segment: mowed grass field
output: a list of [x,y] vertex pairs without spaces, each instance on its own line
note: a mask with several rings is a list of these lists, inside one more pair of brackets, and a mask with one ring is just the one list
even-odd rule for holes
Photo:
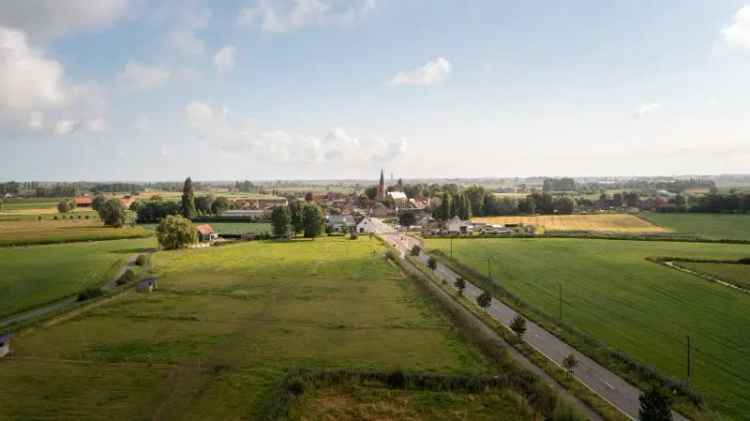
[[712,263],[677,262],[681,266],[691,270],[718,278],[745,289],[750,290],[750,265],[738,264]]
[[127,259],[130,255],[144,248],[157,246],[154,239],[125,240],[18,247],[8,247],[0,248],[0,310],[0,316],[5,316],[74,294],[87,287],[97,286],[107,282],[113,274]]
[[[271,233],[272,228],[270,223],[259,223],[237,222],[208,222],[207,224],[211,225],[219,235],[226,234],[237,234],[252,233],[256,234],[267,233]],[[157,224],[142,224],[141,226],[152,231],[156,229]],[[193,225],[198,225],[203,224],[203,222],[194,222]]]
[[429,421],[434,420],[496,420],[501,419],[507,421],[534,419],[534,413],[522,397],[510,391],[478,393],[460,393],[406,390],[392,390],[373,387],[351,386],[347,385],[316,390],[304,397],[295,410],[296,418],[300,420],[321,421],[358,420],[362,421],[395,420]]
[[702,214],[680,213],[648,213],[643,216],[655,224],[682,234],[690,234],[715,240],[726,239],[750,241],[750,215],[740,214]]
[[221,247],[156,253],[151,259],[160,281],[156,292],[142,295],[131,290],[68,321],[27,332],[14,338],[15,357],[2,363],[0,378],[0,419],[18,420],[50,416],[60,419],[169,419],[192,420],[223,419],[254,419],[284,373],[291,368],[343,368],[387,370],[398,369],[444,373],[492,374],[484,358],[459,338],[452,325],[415,290],[415,286],[382,257],[385,251],[379,242],[361,237],[357,241],[329,237],[287,242],[251,242]]
[[0,221],[0,246],[61,243],[68,242],[91,241],[137,238],[143,238],[153,235],[151,232],[141,227],[124,227],[120,228],[106,227],[98,219],[75,219],[55,220],[45,219],[41,221],[34,219],[27,219],[4,221]]
[[[567,239],[454,239],[453,254],[458,260],[486,275],[489,257],[493,278],[498,283],[540,311],[556,320],[559,313],[559,284],[563,287],[563,317],[565,322],[603,342],[628,354],[676,378],[684,378],[686,373],[686,335],[691,335],[693,366],[691,384],[705,396],[710,406],[725,416],[738,420],[750,413],[750,308],[750,295],[740,291],[685,273],[646,261],[648,256],[667,256],[720,259],[736,259],[750,255],[750,246],[740,245],[671,242]],[[450,240],[432,239],[426,241],[427,247],[450,254]]]
[[527,216],[500,216],[471,218],[475,222],[483,222],[493,224],[520,224],[543,226],[546,231],[579,231],[602,232],[635,233],[659,233],[670,232],[669,229],[657,226],[635,216],[626,214],[602,214],[598,215],[549,215]]

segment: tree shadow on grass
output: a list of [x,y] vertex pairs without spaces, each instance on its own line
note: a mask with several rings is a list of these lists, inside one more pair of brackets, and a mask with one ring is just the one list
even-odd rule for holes
[[157,249],[152,247],[143,247],[139,248],[134,248],[115,250],[109,252],[109,253],[116,254],[126,254],[147,253],[151,253],[157,251]]

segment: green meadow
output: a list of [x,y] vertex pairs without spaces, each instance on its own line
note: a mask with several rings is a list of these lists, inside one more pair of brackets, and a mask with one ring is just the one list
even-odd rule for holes
[[697,272],[709,275],[720,279],[737,286],[745,289],[750,290],[750,265],[741,264],[715,263],[676,262],[681,266]]
[[720,214],[676,213],[648,213],[643,215],[643,217],[653,223],[672,230],[681,234],[689,234],[715,240],[725,239],[750,241],[750,215],[744,214]]
[[[686,335],[690,335],[693,348],[692,385],[703,394],[711,407],[727,417],[735,419],[750,413],[750,363],[747,352],[750,347],[750,295],[646,260],[650,256],[671,256],[689,258],[736,259],[750,255],[750,246],[743,245],[665,242],[565,239],[457,239],[453,241],[453,255],[459,261],[486,275],[490,269],[493,280],[551,318],[558,318],[560,306],[559,293],[562,284],[563,304],[563,318],[566,323],[676,378],[683,379],[686,374]],[[427,240],[427,247],[450,255],[450,239]]]
[[109,281],[111,276],[125,263],[129,256],[146,247],[156,247],[156,242],[152,239],[123,240],[20,247],[0,247],[0,316],[5,316],[68,296],[76,294],[82,289],[101,285]]
[[159,252],[152,256],[152,272],[160,279],[156,293],[142,294],[129,290],[68,320],[25,331],[13,340],[15,358],[3,362],[0,372],[0,419],[58,418],[63,419],[254,419],[287,370],[295,368],[341,368],[367,370],[406,370],[452,374],[491,374],[488,361],[460,338],[451,323],[417,291],[415,286],[384,258],[384,247],[376,240],[328,238],[282,242],[251,242],[214,248]]

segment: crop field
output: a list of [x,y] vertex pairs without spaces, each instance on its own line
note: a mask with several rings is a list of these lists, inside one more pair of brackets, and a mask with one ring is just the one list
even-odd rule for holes
[[635,216],[626,214],[602,214],[598,215],[550,215],[528,216],[500,216],[471,218],[475,222],[483,222],[493,224],[517,224],[521,223],[529,225],[543,226],[546,231],[579,231],[602,232],[637,233],[659,233],[670,232],[669,229],[657,226]]
[[452,324],[415,290],[415,286],[383,258],[384,249],[378,241],[361,238],[357,241],[328,237],[313,240],[251,242],[222,247],[155,253],[152,270],[159,278],[158,290],[148,295],[128,290],[109,302],[63,322],[34,329],[14,338],[14,357],[0,369],[0,419],[41,418],[40,414],[69,419],[229,419],[254,419],[284,373],[291,368],[401,369],[450,374],[492,374],[484,357],[458,337]]
[[[267,223],[232,222],[208,222],[219,235],[226,234],[237,234],[252,233],[256,234],[267,233],[271,233],[272,229],[271,224]],[[157,224],[142,224],[141,226],[152,231],[156,229]],[[204,224],[201,222],[194,222],[193,225]]]
[[655,224],[679,233],[690,234],[716,240],[725,239],[742,240],[746,240],[750,241],[750,215],[718,214],[667,213],[648,213],[643,216]]
[[394,390],[370,387],[352,386],[337,386],[313,391],[309,396],[305,396],[296,409],[298,420],[374,420],[497,420],[500,415],[502,420],[534,420],[534,414],[522,397],[509,391],[497,393],[455,393],[447,392]]
[[750,265],[738,264],[714,263],[676,262],[681,266],[694,271],[715,277],[745,289],[750,290]]
[[[691,384],[704,395],[712,408],[731,418],[741,418],[750,412],[750,335],[750,294],[745,293],[698,277],[646,261],[648,256],[667,256],[714,259],[735,259],[750,256],[750,246],[742,245],[640,241],[562,239],[455,239],[453,243],[453,255],[457,260],[487,275],[489,262],[492,277],[496,282],[551,318],[557,319],[560,307],[559,292],[562,284],[563,319],[566,323],[676,378],[686,378],[686,334],[691,336],[693,364]],[[450,254],[450,239],[429,239],[426,246]]]
[[46,219],[42,220],[25,219],[0,221],[0,246],[62,243],[68,242],[112,240],[118,239],[141,238],[152,236],[151,232],[141,227],[130,227],[116,228],[103,226],[102,222],[97,219],[77,219],[55,220]]
[[109,276],[126,261],[129,255],[143,248],[156,246],[154,239],[136,239],[111,241],[0,248],[0,316],[5,316],[74,294],[87,287],[97,286],[109,280]]

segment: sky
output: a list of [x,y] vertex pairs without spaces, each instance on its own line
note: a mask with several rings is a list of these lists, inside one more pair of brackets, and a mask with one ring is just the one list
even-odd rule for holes
[[0,180],[124,180],[133,181],[195,179],[201,180],[376,179],[381,168],[402,178],[564,176],[628,176],[747,173],[750,160],[750,2],[717,0],[607,1],[309,0],[165,1],[129,0],[0,0]]

